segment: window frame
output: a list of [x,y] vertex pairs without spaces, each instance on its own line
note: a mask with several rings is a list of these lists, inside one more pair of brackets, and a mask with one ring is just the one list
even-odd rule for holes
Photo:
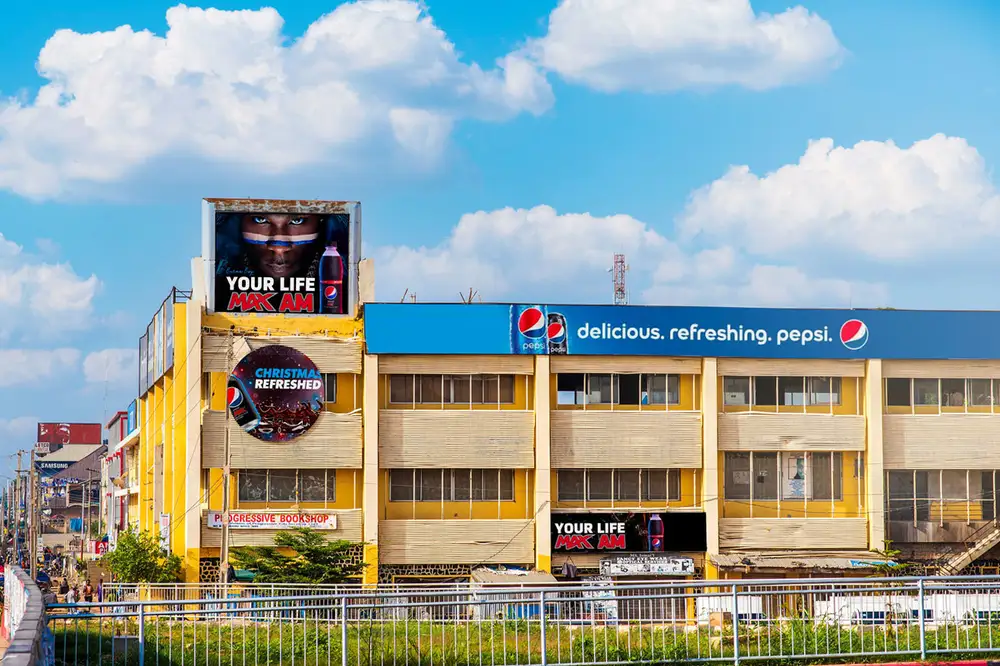
[[[506,468],[395,468],[387,470],[388,501],[393,503],[406,502],[421,503],[516,502],[517,481],[514,469]],[[433,475],[439,475],[441,493],[440,497],[425,497],[422,489],[429,486],[424,481],[425,474],[430,482]],[[470,479],[468,497],[459,497],[460,484],[456,482],[460,477]],[[496,488],[487,488],[486,480],[495,476],[497,480]],[[398,489],[404,491],[409,488],[408,496],[395,496],[394,491]],[[405,475],[410,475],[410,485],[405,484]],[[476,487],[477,474],[481,485]]]
[[[661,502],[665,504],[682,502],[683,496],[683,484],[680,468],[596,468],[574,469],[556,469],[556,502],[594,503],[630,506]],[[601,474],[610,473],[610,497],[594,497],[591,492],[591,474],[596,472]],[[618,492],[621,487],[619,475],[630,475],[639,472],[638,499],[622,497]],[[661,498],[652,495],[648,478],[663,473],[665,481],[665,497]],[[575,491],[570,497],[565,494],[568,485],[565,481],[569,475],[579,475],[579,484],[573,483],[573,490],[582,487],[582,492],[578,495]]]

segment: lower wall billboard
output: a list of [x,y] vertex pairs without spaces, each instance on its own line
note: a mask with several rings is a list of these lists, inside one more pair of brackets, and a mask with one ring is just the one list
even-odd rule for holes
[[[337,530],[337,514],[331,514],[260,512],[237,512],[229,512],[229,527],[235,529],[287,529],[305,527],[320,530]],[[214,511],[207,514],[207,526],[211,528],[221,528],[223,524],[223,512]]]
[[551,519],[552,552],[569,553],[622,553],[703,551],[706,547],[704,513],[625,512],[589,512],[583,513],[553,512]]

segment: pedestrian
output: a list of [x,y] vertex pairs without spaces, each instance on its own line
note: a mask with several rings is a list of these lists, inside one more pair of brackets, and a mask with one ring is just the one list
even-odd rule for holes
[[67,604],[75,604],[79,600],[78,593],[76,586],[71,587],[66,595],[66,599],[65,600]]
[[93,603],[93,590],[90,579],[88,579],[85,584],[82,591],[83,593],[83,598],[84,602],[89,603]]

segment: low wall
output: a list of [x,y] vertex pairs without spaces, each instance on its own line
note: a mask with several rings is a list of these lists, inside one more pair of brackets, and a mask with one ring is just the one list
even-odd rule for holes
[[1,663],[5,665],[27,666],[50,665],[54,663],[53,642],[47,628],[41,591],[27,573],[21,569],[8,564],[6,567],[4,585],[4,601],[2,631],[9,644]]

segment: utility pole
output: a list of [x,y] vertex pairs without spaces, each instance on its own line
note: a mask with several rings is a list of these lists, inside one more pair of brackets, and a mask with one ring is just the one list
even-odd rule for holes
[[231,329],[227,337],[226,374],[227,380],[225,429],[224,434],[224,448],[222,478],[222,518],[220,556],[220,585],[225,586],[228,581],[228,574],[230,503],[230,460],[231,452],[230,429],[231,411],[229,407],[228,385],[229,377],[232,373],[233,353],[233,334]]
[[81,535],[80,554],[79,561],[83,563],[88,530],[87,511],[89,503],[89,481],[85,481],[80,483],[82,492],[81,501]]
[[29,504],[30,508],[29,538],[29,552],[30,574],[32,581],[37,580],[37,564],[38,560],[37,553],[38,548],[37,545],[38,531],[37,526],[37,509],[36,504],[38,500],[38,493],[36,487],[35,458],[35,451],[32,447],[30,454],[29,483],[30,500]]

